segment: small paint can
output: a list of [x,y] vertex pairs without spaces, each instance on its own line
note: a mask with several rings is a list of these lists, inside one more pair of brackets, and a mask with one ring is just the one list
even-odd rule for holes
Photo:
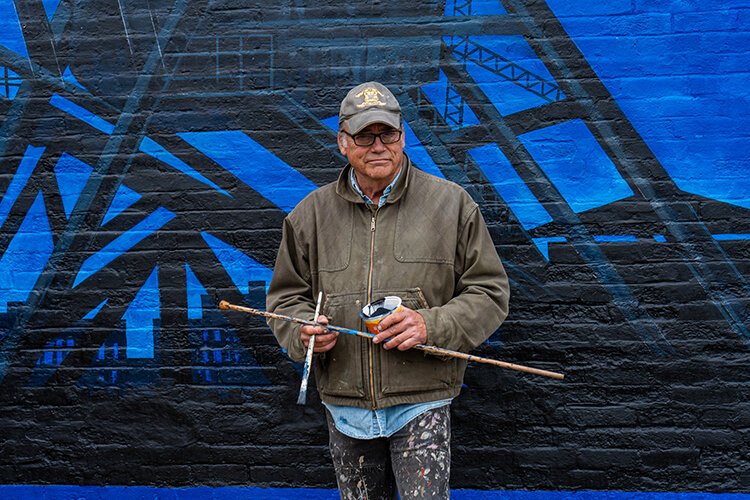
[[360,315],[364,320],[366,326],[369,332],[375,335],[379,333],[377,327],[382,319],[395,312],[402,311],[402,301],[400,297],[396,296],[386,296],[363,307]]

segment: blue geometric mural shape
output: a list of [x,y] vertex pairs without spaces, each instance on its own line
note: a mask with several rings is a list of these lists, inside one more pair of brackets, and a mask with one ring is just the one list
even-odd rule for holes
[[19,55],[25,57],[29,57],[14,2],[13,0],[0,0],[0,44],[4,46]]
[[[56,339],[56,340],[48,342],[45,347],[50,348],[55,350],[43,352],[43,363],[48,365],[52,364],[53,365],[60,366],[69,353],[71,352],[70,349],[62,349],[66,347],[71,348],[75,346],[75,341],[72,339]],[[42,360],[40,359],[37,364],[41,364]]]
[[267,199],[286,212],[290,212],[303,198],[317,187],[312,182],[241,131],[229,130],[225,131],[180,133],[176,134]]
[[115,126],[88,110],[55,93],[50,99],[50,104],[88,124],[98,130],[109,135],[113,133]]
[[126,336],[127,342],[126,357],[130,359],[141,359],[146,358],[150,359],[154,357],[154,321],[160,319],[160,299],[158,277],[158,266],[156,266],[127,309],[123,317],[126,324]]
[[195,348],[193,358],[193,381],[201,384],[220,385],[264,386],[271,384],[263,373],[263,369],[249,350],[243,346],[236,332],[232,328],[195,328],[190,333],[190,339]]
[[548,247],[549,243],[560,242],[565,242],[567,238],[563,237],[541,237],[537,238],[532,238],[534,243],[545,258],[549,263],[549,249]]
[[[48,367],[53,366],[60,366],[75,345],[74,339],[58,339],[48,342],[45,346],[45,350],[36,361],[36,365]],[[40,373],[34,373],[31,378],[31,385],[40,386],[40,381],[49,379]]]
[[60,194],[62,198],[63,206],[67,218],[70,218],[73,209],[94,168],[67,153],[63,153],[54,168]]
[[[97,353],[97,359],[102,360],[106,359],[106,351],[108,346],[106,342],[101,345]],[[113,359],[119,359],[119,345],[117,342],[113,342],[111,346],[112,349]],[[112,381],[115,382],[115,380]]]
[[531,73],[549,82],[554,83],[554,79],[545,65],[522,35],[501,36],[493,35],[471,36],[471,41],[478,44],[487,49],[521,67],[526,71]]
[[666,242],[667,240],[665,236],[659,234],[655,234],[654,236],[653,234],[653,239],[658,242]]
[[74,288],[91,276],[100,270],[154,232],[158,230],[168,222],[174,218],[175,214],[163,207],[159,207],[152,213],[132,228],[117,237],[103,248],[93,255],[87,258],[82,265],[75,279],[73,286]]
[[76,78],[73,74],[69,66],[67,67],[66,67],[63,73],[63,79],[68,82],[71,83],[84,90],[87,90]]
[[140,151],[144,152],[165,163],[188,175],[194,179],[204,184],[209,186],[224,195],[231,198],[232,196],[213,182],[175,156],[158,143],[148,137],[144,137],[139,147]]
[[42,192],[40,191],[17,232],[0,260],[0,313],[5,313],[9,302],[25,302],[46,265],[53,250],[54,244],[51,230],[47,215]]
[[595,235],[593,238],[595,242],[599,243],[622,242],[638,242],[637,237],[633,235]]
[[437,177],[444,178],[443,174],[425,148],[416,136],[411,128],[405,120],[403,123],[406,145],[405,150],[413,162],[422,170]]
[[245,254],[241,251],[204,231],[201,235],[218,259],[240,292],[245,295],[249,294],[249,282],[264,282],[267,291],[272,275],[272,271]]
[[[445,177],[425,148],[416,136],[410,126],[404,120],[404,134],[406,143],[405,150],[411,159],[421,170],[441,178]],[[335,115],[321,120],[321,122],[335,132],[338,133],[338,115]]]
[[329,128],[335,132],[338,133],[338,129],[339,119],[338,115],[335,115],[330,117],[322,119],[321,122]]
[[23,81],[23,79],[15,72],[9,68],[0,65],[0,95],[5,98],[10,100],[14,99]]
[[717,241],[729,241],[746,240],[750,240],[750,234],[744,234],[732,233],[734,234],[727,233],[722,234],[712,234],[713,238]]
[[454,130],[467,126],[478,125],[479,120],[465,101],[461,100],[462,108],[462,116],[460,124],[453,120],[448,120],[447,116],[449,112],[447,95],[451,86],[450,82],[442,70],[439,70],[439,76],[437,81],[423,85],[421,89],[427,96],[432,103],[434,107],[446,121],[447,124]]
[[188,263],[185,263],[187,287],[186,286],[188,309],[188,320],[199,320],[203,318],[202,300],[201,296],[209,294],[192,270]]
[[61,1],[62,0],[43,0],[43,5],[49,21],[51,21]]
[[[531,82],[536,84],[532,87],[535,91],[541,90],[541,80],[547,85],[554,84],[553,79],[544,65],[522,36],[470,36],[468,44],[470,49],[475,49],[479,46],[496,54],[498,63],[498,71],[492,71],[479,65],[473,59],[479,59],[478,52],[465,61],[467,71],[500,114],[506,115],[548,104],[548,100],[520,85],[526,83],[526,78],[519,76],[527,71]],[[448,47],[461,40],[447,36],[443,38]],[[494,67],[493,59],[483,55],[482,60]],[[552,93],[548,97],[555,98],[556,94]],[[454,57],[460,60],[458,55],[454,53]],[[459,53],[463,52],[459,46]],[[561,92],[560,98],[564,97]],[[514,74],[517,78],[513,79]]]
[[86,314],[86,315],[81,319],[88,320],[94,319],[108,301],[108,299],[105,299],[97,306]]
[[500,15],[508,13],[501,5],[500,0],[446,0],[444,16],[464,16],[469,15],[473,16],[486,15]]
[[578,213],[610,203],[633,195],[632,190],[593,136],[582,120],[576,119],[534,131],[518,136],[547,177],[551,180],[574,211]]
[[494,143],[468,151],[481,170],[516,216],[524,229],[529,230],[550,222],[552,218],[520,177],[506,157]]
[[44,147],[35,147],[30,145],[26,149],[23,157],[16,172],[0,202],[0,227],[3,225],[8,215],[31,175],[45,149]]
[[122,184],[118,188],[108,209],[103,219],[102,226],[106,224],[140,199],[142,195]]
[[[103,343],[100,347],[97,354],[96,361],[92,364],[101,366],[102,370],[91,371],[79,379],[79,384],[83,386],[110,385],[118,383],[119,375],[122,372],[115,367],[123,365],[126,355],[121,352],[120,346],[127,346],[128,341],[126,333],[118,330],[115,334],[110,335]],[[152,373],[147,371],[135,370],[127,371],[126,378],[126,382],[137,382],[139,383],[152,381],[156,376]]]

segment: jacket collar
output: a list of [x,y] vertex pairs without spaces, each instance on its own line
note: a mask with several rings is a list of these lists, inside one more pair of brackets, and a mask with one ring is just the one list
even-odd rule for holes
[[[337,194],[346,200],[355,203],[365,203],[361,196],[355,191],[350,182],[350,173],[353,167],[348,162],[340,173],[337,181],[336,190]],[[409,181],[411,174],[411,160],[405,152],[404,154],[404,161],[400,175],[386,201],[385,205],[394,203],[402,197],[408,187]]]

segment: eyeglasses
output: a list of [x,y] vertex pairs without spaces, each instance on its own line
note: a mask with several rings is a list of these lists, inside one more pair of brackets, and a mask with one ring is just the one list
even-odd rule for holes
[[343,133],[351,137],[357,146],[365,147],[374,144],[376,138],[379,138],[382,144],[386,145],[395,143],[401,140],[402,130],[392,129],[378,134],[370,133],[364,133],[354,134],[354,135],[342,130]]

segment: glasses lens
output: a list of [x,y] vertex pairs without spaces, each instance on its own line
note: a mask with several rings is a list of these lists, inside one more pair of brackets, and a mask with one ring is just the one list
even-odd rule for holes
[[373,144],[375,139],[375,134],[363,133],[365,134],[357,134],[353,136],[354,141],[356,145],[361,146],[369,146]]
[[400,139],[401,131],[397,130],[393,130],[385,132],[380,134],[380,138],[383,144],[391,144],[396,142]]

